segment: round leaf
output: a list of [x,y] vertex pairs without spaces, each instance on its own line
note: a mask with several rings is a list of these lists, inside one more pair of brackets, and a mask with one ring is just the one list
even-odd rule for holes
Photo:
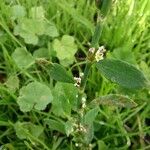
[[26,50],[23,48],[16,48],[12,55],[12,57],[16,63],[18,67],[22,69],[23,68],[25,68],[34,63],[34,59],[30,53]]
[[77,47],[75,43],[74,44],[74,39],[73,37],[68,35],[64,35],[61,40],[60,42],[58,39],[55,39],[53,45],[54,49],[56,52],[57,56],[59,59],[61,64],[63,64],[65,66],[72,64],[74,60],[74,56],[77,50]]
[[21,18],[25,16],[26,16],[26,11],[24,7],[20,5],[15,5],[11,7],[11,15],[13,19]]
[[21,111],[26,112],[31,111],[33,108],[39,110],[44,110],[48,104],[52,101],[53,97],[51,93],[51,90],[45,85],[38,82],[34,82],[30,83],[26,86],[25,86],[21,89],[19,94],[18,101],[17,101],[20,107]]
[[36,19],[44,20],[45,16],[45,11],[42,6],[37,6],[39,7],[32,7],[29,13],[31,18]]

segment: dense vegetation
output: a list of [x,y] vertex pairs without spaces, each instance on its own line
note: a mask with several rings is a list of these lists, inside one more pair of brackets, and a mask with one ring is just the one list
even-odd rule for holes
[[0,0],[0,149],[5,150],[74,150],[78,149],[85,150],[93,149],[97,150],[126,150],[131,149],[135,150],[139,149],[143,150],[150,149],[150,104],[149,106],[150,95],[150,0],[144,0],[59,0]]

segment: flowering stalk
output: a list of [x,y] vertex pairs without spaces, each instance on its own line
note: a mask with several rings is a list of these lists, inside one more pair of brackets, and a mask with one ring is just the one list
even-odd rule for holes
[[[106,50],[105,50],[104,46],[99,47],[99,40],[101,36],[104,24],[105,15],[100,16],[102,17],[98,17],[98,19],[94,34],[92,38],[91,47],[88,52],[88,54],[86,58],[86,65],[82,77],[81,74],[79,78],[74,77],[76,78],[73,79],[77,82],[74,85],[79,88],[79,92],[77,96],[78,97],[77,101],[78,105],[78,124],[79,130],[77,130],[77,134],[79,131],[79,135],[76,136],[87,136],[84,133],[84,131],[87,132],[91,132],[83,129],[85,128],[86,129],[84,122],[83,123],[84,118],[85,114],[84,116],[86,106],[86,102],[85,89],[88,78],[92,64],[95,63],[96,60],[97,62],[103,59],[103,56]],[[87,147],[87,144],[83,143],[82,138],[81,141],[78,143],[76,143],[77,148],[78,146],[83,147],[86,145]],[[88,146],[91,150],[91,146],[88,145]],[[81,143],[81,146],[80,145]]]

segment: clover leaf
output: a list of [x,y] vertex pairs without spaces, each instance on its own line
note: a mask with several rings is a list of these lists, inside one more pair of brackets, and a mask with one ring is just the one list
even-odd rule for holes
[[36,19],[38,19],[43,20],[45,17],[45,12],[43,7],[41,6],[37,6],[39,7],[33,7],[31,8],[29,13],[31,18]]
[[49,103],[53,100],[53,97],[51,93],[51,90],[45,85],[36,81],[34,82],[32,82],[28,84],[28,85],[21,88],[17,102],[19,104],[20,108],[21,111],[26,112],[33,110],[31,109],[44,110]]
[[56,52],[56,54],[59,59],[61,64],[65,66],[67,66],[73,63],[74,59],[74,56],[77,50],[77,46],[74,41],[74,38],[73,37],[68,35],[64,35],[61,40],[55,39],[53,45],[53,47]]
[[26,16],[26,11],[24,6],[19,5],[15,5],[11,7],[11,15],[12,19],[16,19],[21,18]]
[[19,90],[19,79],[16,75],[12,75],[10,76],[9,76],[6,82],[5,83],[5,84],[10,91],[15,92],[18,88]]
[[22,48],[18,48],[20,47],[16,48],[14,52],[12,53],[12,57],[17,65],[20,69],[26,68],[32,64],[33,64],[35,60],[34,59],[31,54],[32,53],[29,53],[26,49]]
[[22,18],[24,19],[20,19],[18,24],[15,26],[14,30],[14,34],[17,35],[21,36],[24,39],[27,44],[31,44],[35,45],[38,44],[39,36],[43,35],[47,35],[51,37],[57,37],[59,35],[57,29],[54,24],[50,23],[52,24],[46,22],[43,20],[34,19]]

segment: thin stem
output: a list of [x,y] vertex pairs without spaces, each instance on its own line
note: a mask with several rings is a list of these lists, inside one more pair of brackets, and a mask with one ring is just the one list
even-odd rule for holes
[[[88,53],[86,60],[87,58],[86,65],[84,71],[84,75],[82,79],[81,78],[81,82],[80,89],[78,99],[78,106],[80,109],[81,102],[85,89],[88,77],[90,70],[91,67],[94,61],[95,54],[91,54],[89,51],[89,55]],[[100,39],[102,32],[103,29],[103,20],[101,20],[102,22],[101,21],[102,24],[100,24],[100,22],[98,22],[96,27],[95,30],[94,34],[92,38],[91,47],[98,48],[99,39]]]
[[84,92],[87,80],[90,70],[91,66],[92,66],[92,62],[88,61],[87,61],[84,72],[84,76],[82,80],[81,79],[81,83],[80,88],[81,92]]

